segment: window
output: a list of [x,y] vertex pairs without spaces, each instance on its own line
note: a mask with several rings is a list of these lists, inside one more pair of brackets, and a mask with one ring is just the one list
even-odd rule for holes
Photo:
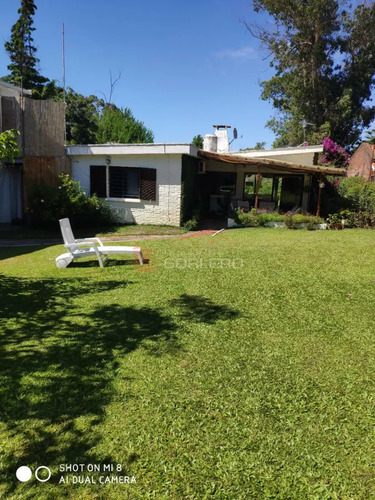
[[133,168],[115,167],[109,166],[109,197],[116,198],[140,198],[140,193],[139,170],[141,170],[137,168]]
[[[303,186],[304,182],[304,177],[300,175],[287,175],[265,174],[260,177],[258,188],[259,203],[265,203],[269,204],[274,201],[276,208],[286,211],[301,205],[302,201]],[[244,197],[250,201],[250,204],[254,204],[255,200],[256,186],[256,174],[248,173],[245,175],[244,190]]]
[[121,167],[117,166],[96,166],[90,166],[90,190],[91,194],[95,193],[100,197],[107,197],[107,193],[110,198],[130,198],[153,201],[156,201],[156,169],[148,168]]

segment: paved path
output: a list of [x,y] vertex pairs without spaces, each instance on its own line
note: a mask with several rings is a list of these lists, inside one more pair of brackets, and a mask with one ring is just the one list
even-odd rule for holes
[[[35,246],[50,246],[54,245],[63,244],[62,239],[0,239],[0,247],[12,247]],[[150,240],[161,239],[168,239],[185,237],[189,235],[189,233],[183,233],[185,234],[169,235],[133,235],[118,237],[119,236],[111,237],[101,237],[100,239],[104,242],[113,242],[136,241]]]

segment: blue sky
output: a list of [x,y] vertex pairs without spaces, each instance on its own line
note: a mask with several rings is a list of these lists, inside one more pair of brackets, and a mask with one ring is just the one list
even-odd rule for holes
[[[100,96],[109,93],[109,69],[115,77],[120,70],[122,76],[115,88],[113,99],[116,105],[131,108],[135,116],[153,130],[156,142],[190,142],[194,135],[211,133],[213,124],[228,124],[238,129],[239,137],[232,145],[232,150],[253,146],[258,141],[265,141],[270,148],[274,136],[264,125],[273,113],[272,105],[261,100],[259,82],[272,76],[268,61],[264,61],[265,53],[251,36],[241,21],[255,19],[248,0],[212,0],[181,2],[175,0],[141,1],[117,0],[35,0],[38,8],[34,21],[34,37],[40,61],[40,71],[45,77],[62,81],[61,40],[62,23],[65,23],[66,55],[66,84],[84,95],[94,94]],[[19,0],[3,2],[0,23],[1,46],[0,75],[6,75],[9,62],[3,43],[9,38],[11,28],[18,16]]]

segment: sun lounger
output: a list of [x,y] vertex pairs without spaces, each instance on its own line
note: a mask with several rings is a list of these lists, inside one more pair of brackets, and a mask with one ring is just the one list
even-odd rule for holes
[[56,258],[56,264],[58,268],[65,268],[75,259],[87,257],[96,256],[98,259],[100,267],[103,267],[107,263],[109,254],[131,254],[136,255],[141,265],[143,265],[143,259],[141,247],[125,246],[104,246],[101,240],[95,237],[91,238],[75,239],[71,227],[69,219],[65,218],[60,220],[60,226],[64,242],[64,245],[68,252],[61,255]]

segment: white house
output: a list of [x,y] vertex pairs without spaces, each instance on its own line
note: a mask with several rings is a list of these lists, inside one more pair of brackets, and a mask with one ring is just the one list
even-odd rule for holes
[[239,152],[230,153],[227,131],[230,127],[217,125],[215,134],[205,137],[204,149],[200,150],[191,144],[121,144],[75,145],[67,146],[67,154],[71,160],[72,177],[80,182],[88,194],[94,194],[107,199],[118,215],[119,221],[124,223],[180,225],[193,216],[195,210],[199,209],[207,215],[222,213],[227,202],[245,202],[249,207],[254,206],[258,209],[286,211],[298,206],[304,212],[316,210],[322,174],[344,175],[342,170],[316,166],[317,155],[322,152],[322,146],[306,146],[268,150]]
[[84,187],[87,193],[105,197],[116,211],[120,221],[124,223],[180,225],[181,221],[183,172],[188,169],[192,158],[198,166],[197,148],[191,144],[106,144],[102,145],[76,145],[67,147],[67,153],[71,160],[72,177]]

